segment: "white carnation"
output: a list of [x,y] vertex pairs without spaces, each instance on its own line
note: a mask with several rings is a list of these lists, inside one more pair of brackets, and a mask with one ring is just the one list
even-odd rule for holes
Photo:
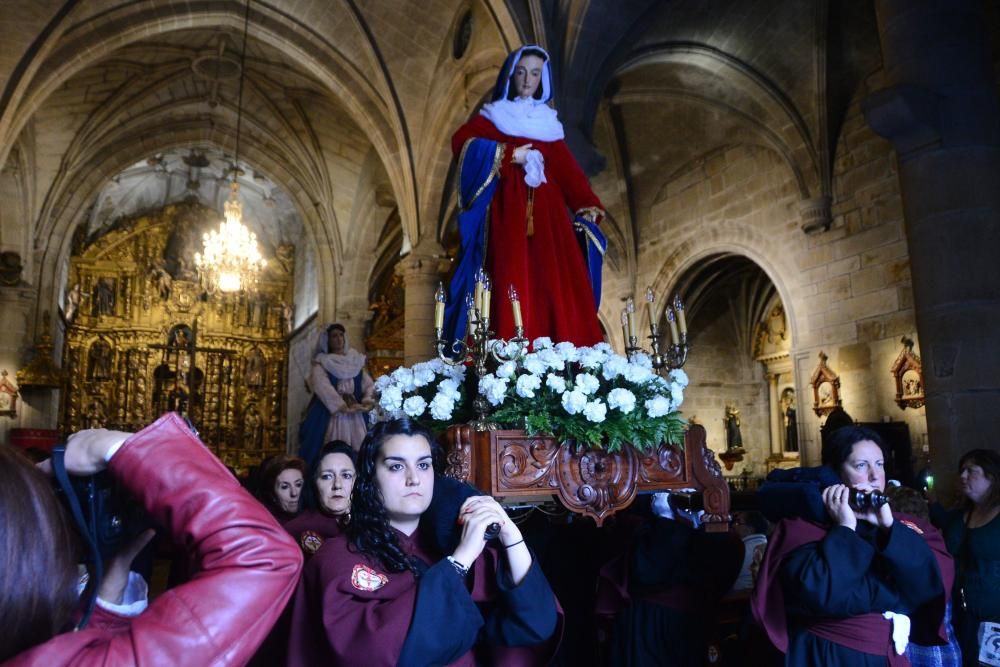
[[405,392],[412,392],[417,388],[414,379],[414,374],[411,369],[404,367],[400,367],[393,371],[392,376],[393,381]]
[[684,399],[683,392],[684,391],[680,389],[676,391],[672,391],[671,395],[672,405],[672,411],[679,409]]
[[432,400],[429,407],[431,415],[435,420],[444,421],[451,419],[455,405],[455,401],[452,397],[441,392],[439,392]]
[[379,400],[379,405],[388,412],[395,413],[399,412],[402,408],[403,400],[403,395],[401,389],[395,385],[389,385],[381,392]]
[[379,393],[383,392],[385,389],[393,383],[393,378],[389,375],[381,375],[375,380],[374,387],[375,391]]
[[567,391],[562,394],[561,399],[562,406],[569,415],[574,415],[583,410],[587,403],[587,399],[586,395],[578,391]]
[[685,371],[679,368],[670,371],[669,374],[670,380],[672,384],[677,384],[684,388],[689,385],[689,379]]
[[532,343],[532,349],[537,352],[541,350],[553,347],[553,341],[548,337],[540,337],[535,339]]
[[603,341],[592,346],[596,351],[602,352],[609,355],[614,354],[612,346],[608,343]]
[[634,364],[650,370],[653,368],[651,359],[645,352],[638,352],[631,356],[631,362]]
[[504,378],[509,378],[514,375],[517,367],[513,361],[507,361],[499,366],[495,373],[497,377]]
[[661,395],[657,395],[645,402],[645,407],[650,418],[655,418],[667,415],[671,412],[671,400]]
[[451,378],[447,378],[438,383],[438,394],[443,395],[449,398],[453,401],[457,401],[460,397],[459,386],[460,386],[457,380]]
[[595,400],[586,403],[583,412],[588,421],[598,423],[605,421],[607,410],[607,405],[599,400]]
[[555,349],[545,349],[538,353],[538,359],[544,363],[549,368],[555,370],[563,370],[565,366],[564,360]]
[[547,366],[544,361],[540,358],[538,354],[528,354],[523,361],[523,365],[526,371],[533,374],[539,375],[543,374],[547,370]]
[[549,373],[546,378],[546,385],[555,392],[561,394],[566,391],[566,382],[564,378],[553,373]]
[[625,358],[619,355],[610,355],[607,361],[604,363],[602,371],[604,376],[607,380],[612,380],[619,376],[624,374],[628,367],[629,363]]
[[630,363],[625,370],[623,374],[626,380],[632,383],[639,384],[644,383],[654,378],[655,376],[653,372],[640,364]]
[[541,387],[541,377],[531,374],[523,374],[517,380],[515,390],[518,396],[525,398],[533,398],[535,395],[535,391]]
[[498,378],[492,374],[487,374],[480,379],[479,384],[479,393],[483,395],[491,405],[496,406],[501,404],[505,401],[507,387],[509,380],[505,378]]
[[428,385],[436,379],[436,375],[430,367],[424,364],[418,364],[413,367],[414,383],[417,388]]
[[424,412],[427,406],[427,403],[425,399],[419,396],[412,396],[403,401],[403,411],[409,416],[413,418],[421,416]]
[[634,409],[636,404],[636,398],[634,394],[627,389],[621,388],[616,388],[609,392],[607,400],[610,408],[616,409],[625,414],[631,413]]
[[564,361],[569,362],[573,362],[577,361],[579,354],[578,350],[572,342],[566,341],[555,344],[555,350]]
[[590,395],[596,392],[600,387],[600,381],[596,376],[589,373],[581,373],[575,377],[575,389],[587,395]]
[[608,359],[608,354],[604,351],[593,348],[584,347],[579,349],[579,357],[578,362],[583,368],[594,369],[598,368]]

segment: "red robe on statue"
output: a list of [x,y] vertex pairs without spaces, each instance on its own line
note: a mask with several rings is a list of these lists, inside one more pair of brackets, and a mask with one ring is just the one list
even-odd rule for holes
[[[486,117],[477,115],[458,130],[451,139],[454,153],[457,158],[468,139],[483,138],[504,143],[504,154],[499,173],[499,183],[491,204],[485,268],[491,278],[495,295],[491,305],[491,327],[498,337],[510,338],[514,331],[513,314],[507,295],[509,285],[514,284],[520,297],[525,335],[529,340],[548,335],[554,342],[569,341],[579,346],[595,344],[603,340],[587,270],[567,208],[575,212],[594,207],[603,215],[603,206],[563,140],[548,142],[503,135]],[[523,166],[512,162],[514,149],[526,144],[543,153],[546,182],[534,189],[529,207],[529,186],[525,183]]]

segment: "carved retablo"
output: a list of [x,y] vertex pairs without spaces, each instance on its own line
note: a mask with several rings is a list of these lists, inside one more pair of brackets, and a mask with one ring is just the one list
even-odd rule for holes
[[189,415],[201,437],[226,463],[241,472],[268,456],[285,451],[285,404],[288,350],[286,312],[292,299],[294,265],[288,248],[263,248],[266,256],[280,255],[282,261],[269,261],[255,293],[226,296],[205,294],[192,261],[204,230],[219,223],[220,213],[196,203],[182,203],[118,222],[96,239],[80,241],[70,261],[64,317],[67,324],[63,366],[68,372],[68,386],[63,395],[62,431],[71,432],[91,426],[135,431],[150,423],[165,410],[179,410]]

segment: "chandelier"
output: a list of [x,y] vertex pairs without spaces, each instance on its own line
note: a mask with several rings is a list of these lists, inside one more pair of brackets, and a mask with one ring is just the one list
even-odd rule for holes
[[203,234],[203,252],[194,254],[195,263],[207,285],[223,292],[247,291],[256,285],[258,275],[266,265],[266,260],[262,256],[258,248],[256,234],[248,229],[242,222],[242,207],[239,196],[239,184],[234,180],[231,185],[230,199],[224,204],[224,220],[219,227]]
[[247,291],[256,286],[258,275],[267,265],[258,248],[256,235],[243,224],[241,204],[237,179],[240,172],[238,165],[242,116],[242,99],[246,68],[245,61],[250,4],[247,0],[244,25],[239,88],[237,108],[236,144],[232,172],[232,181],[229,199],[224,203],[224,219],[217,230],[212,230],[203,235],[203,252],[195,254],[194,261],[206,287],[212,291],[218,290],[225,293]]

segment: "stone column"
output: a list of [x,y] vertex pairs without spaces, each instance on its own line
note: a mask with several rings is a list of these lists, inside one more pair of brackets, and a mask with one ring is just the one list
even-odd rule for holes
[[897,153],[918,331],[923,354],[929,438],[933,471],[942,482],[954,482],[956,462],[962,452],[975,447],[995,447],[1000,427],[1000,355],[996,355],[996,332],[1000,331],[1000,264],[995,259],[1000,242],[1000,115],[982,0],[877,0],[876,5],[883,56],[885,87],[864,101],[866,119],[875,132],[891,141]]
[[442,273],[447,266],[447,261],[444,250],[435,240],[431,239],[421,243],[397,264],[396,271],[403,279],[405,291],[405,328],[404,363],[408,366],[421,361],[426,361],[434,356],[434,295]]

